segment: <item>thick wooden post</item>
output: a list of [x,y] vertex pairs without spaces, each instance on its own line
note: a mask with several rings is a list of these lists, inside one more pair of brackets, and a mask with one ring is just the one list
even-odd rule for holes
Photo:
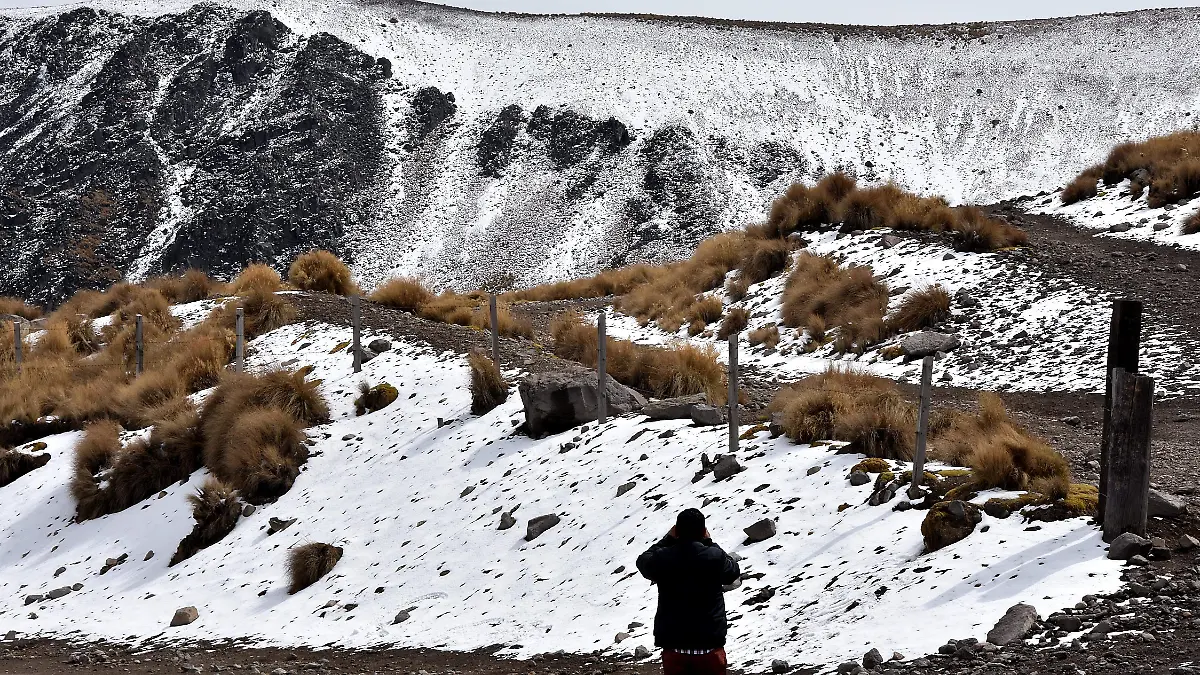
[[236,372],[244,372],[244,355],[245,351],[244,326],[244,308],[239,306],[236,310],[235,333],[236,331],[235,354],[235,366]]
[[739,444],[738,401],[738,333],[734,333],[728,337],[728,379],[729,449],[730,454],[737,453]]
[[917,498],[921,495],[920,487],[923,476],[927,449],[928,427],[931,402],[932,374],[934,356],[927,356],[923,359],[918,422],[912,479],[908,493],[911,498]]
[[357,295],[350,296],[351,308],[352,333],[353,373],[360,373],[362,368],[362,360],[363,354],[361,344],[361,298]]
[[1145,537],[1147,524],[1154,382],[1152,378],[1141,376],[1118,368],[1112,371],[1112,405],[1109,423],[1108,447],[1110,455],[1108,465],[1108,500],[1103,516],[1103,540],[1110,542],[1122,533],[1132,532]]
[[607,362],[606,325],[606,311],[602,310],[598,317],[597,329],[598,333],[597,358],[598,386],[597,398],[598,414],[598,423],[604,423],[607,418],[607,398],[606,375]]
[[14,355],[15,361],[18,371],[22,368],[23,360],[23,349],[21,323],[13,321],[14,339]]
[[1114,301],[1106,363],[1106,379],[1100,454],[1100,481],[1097,520],[1103,524],[1107,498],[1107,481],[1110,452],[1108,446],[1110,435],[1109,429],[1112,403],[1112,370],[1118,368],[1130,373],[1137,373],[1139,368],[1139,352],[1143,305],[1140,301],[1120,299]]
[[143,373],[144,367],[144,332],[143,315],[137,314],[135,318],[135,376],[139,376]]
[[489,297],[489,317],[491,345],[491,355],[493,362],[498,367],[500,366],[498,332],[498,311],[496,294],[492,293]]

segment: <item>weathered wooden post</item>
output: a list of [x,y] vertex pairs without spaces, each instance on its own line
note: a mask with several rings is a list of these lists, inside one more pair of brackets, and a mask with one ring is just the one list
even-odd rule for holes
[[21,324],[19,322],[13,321],[14,337],[14,353],[15,363],[18,371],[22,369],[23,363],[23,350]]
[[135,376],[139,376],[143,373],[144,367],[144,327],[142,314],[135,315]]
[[730,454],[737,453],[739,444],[738,408],[738,333],[734,333],[728,337],[728,378],[729,450]]
[[360,373],[362,368],[362,360],[363,354],[361,344],[361,298],[357,294],[350,297],[351,306],[353,369],[353,373]]
[[236,312],[235,331],[236,335],[235,350],[235,371],[240,373],[244,372],[244,346],[245,342],[244,337],[244,307],[237,307]]
[[1100,479],[1097,521],[1103,524],[1107,500],[1110,451],[1108,445],[1110,434],[1109,428],[1112,404],[1112,374],[1114,369],[1122,369],[1129,373],[1137,373],[1139,368],[1139,352],[1143,305],[1140,301],[1121,299],[1114,301],[1106,363],[1106,378],[1100,456]]
[[498,332],[498,311],[496,294],[492,293],[489,297],[489,322],[491,331],[491,357],[496,366],[500,368]]
[[597,358],[598,386],[597,398],[598,414],[598,423],[604,423],[607,418],[607,398],[606,375],[607,362],[606,327],[606,312],[602,310],[598,317],[597,329],[598,333]]
[[916,444],[911,485],[908,491],[909,497],[915,499],[921,496],[920,486],[923,478],[927,449],[928,429],[931,401],[932,373],[934,356],[926,356],[923,360]]
[[1102,521],[1104,541],[1110,542],[1122,533],[1132,532],[1141,536],[1146,536],[1150,474],[1150,460],[1154,380],[1117,368],[1111,372],[1112,405],[1108,428],[1108,498]]

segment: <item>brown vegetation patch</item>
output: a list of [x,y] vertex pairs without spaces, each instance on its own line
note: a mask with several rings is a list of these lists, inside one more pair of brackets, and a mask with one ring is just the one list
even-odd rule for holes
[[49,463],[50,457],[48,453],[33,455],[15,450],[0,448],[0,489],[11,484],[21,477]]
[[764,326],[753,330],[748,333],[748,338],[750,345],[755,346],[761,345],[767,349],[773,349],[778,345],[780,338],[780,334],[777,326],[773,324],[768,326]]
[[732,335],[742,332],[749,324],[750,315],[748,310],[742,307],[738,307],[730,310],[722,321],[718,330],[717,337],[722,340],[726,340]]
[[386,382],[374,386],[362,381],[359,386],[360,395],[355,401],[356,415],[360,416],[381,410],[397,400],[399,394],[395,387]]
[[484,354],[476,351],[469,354],[468,359],[471,373],[469,382],[472,399],[471,413],[477,415],[486,414],[507,400],[509,393],[509,386],[496,364]]
[[887,319],[888,332],[892,334],[912,332],[934,327],[950,318],[951,297],[944,287],[936,284],[915,290],[904,297],[899,306]]
[[239,295],[250,293],[272,294],[282,289],[283,285],[280,275],[270,266],[263,264],[252,264],[247,267],[230,283],[230,291]]
[[[1137,199],[1148,186],[1147,205],[1153,208],[1188,199],[1200,193],[1200,131],[1182,131],[1137,142],[1122,143],[1112,148],[1103,164],[1087,168],[1063,189],[1060,199],[1065,205],[1096,196],[1098,180],[1106,185],[1114,185],[1126,179],[1131,179],[1131,196]],[[1149,177],[1135,181],[1134,172],[1145,171]]]
[[34,320],[40,318],[43,312],[41,308],[28,304],[22,300],[16,298],[4,296],[0,296],[0,315],[13,315],[21,317],[27,320]]
[[169,563],[169,568],[193,556],[200,551],[218,542],[233,531],[242,514],[243,506],[235,490],[230,486],[214,478],[209,478],[196,494],[189,496],[195,523],[192,530],[179,544]]
[[411,313],[417,313],[435,297],[424,285],[420,280],[412,277],[395,277],[385,282],[375,289],[369,297],[371,301]]
[[342,557],[343,553],[342,548],[323,543],[310,543],[298,547],[292,550],[289,555],[288,567],[289,583],[288,594],[294,594],[314,584],[331,571]]
[[288,283],[298,289],[308,291],[324,292],[344,296],[356,295],[361,292],[353,280],[351,272],[347,265],[332,253],[324,250],[315,250],[300,256],[291,264],[288,274]]

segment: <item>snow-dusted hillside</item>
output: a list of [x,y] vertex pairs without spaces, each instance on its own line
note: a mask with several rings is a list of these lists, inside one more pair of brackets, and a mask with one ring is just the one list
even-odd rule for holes
[[[949,637],[980,637],[1015,602],[1033,603],[1043,615],[1119,586],[1120,564],[1106,559],[1098,531],[1081,518],[1030,528],[1017,517],[1001,520],[987,516],[969,540],[925,556],[919,528],[924,512],[867,506],[871,486],[851,487],[845,476],[860,457],[757,435],[743,443],[744,472],[725,482],[693,481],[702,454],[722,452],[725,430],[630,416],[537,441],[513,433],[522,411],[516,397],[482,418],[470,416],[466,360],[403,341],[367,364],[361,378],[396,385],[401,398],[380,412],[355,419],[351,403],[358,382],[345,352],[329,353],[350,338],[346,328],[306,323],[281,329],[251,342],[250,367],[313,365],[335,421],[312,429],[312,457],[291,492],[240,521],[232,535],[172,569],[166,566],[176,545],[192,526],[185,497],[204,481],[204,470],[140,506],[84,524],[70,523],[75,508],[67,490],[76,432],[46,438],[51,462],[0,490],[0,629],[28,636],[106,638],[123,641],[241,638],[268,644],[402,645],[465,649],[504,644],[502,654],[522,655],[559,650],[633,652],[637,645],[649,646],[656,591],[633,571],[636,555],[663,534],[681,508],[703,506],[716,541],[743,557],[743,586],[729,593],[731,660],[760,672],[776,657],[798,664],[836,664],[873,647],[914,657],[936,650]],[[293,597],[286,594],[285,559],[290,546],[317,541],[343,546],[345,554],[329,576]],[[776,519],[779,534],[763,543],[744,544],[742,529],[763,518]],[[563,521],[532,542],[523,541],[526,520],[553,512]],[[186,628],[167,627],[177,607],[197,606],[201,617]],[[81,584],[62,598],[25,603],[26,596]],[[269,518],[298,519],[289,529],[268,536],[266,526]],[[517,527],[499,531],[500,512],[516,508]],[[108,558],[126,560],[101,575]],[[614,644],[620,631],[632,636]]]
[[[295,34],[278,42],[230,38],[227,18],[200,30],[212,44],[192,59],[151,59],[117,84],[148,95],[126,132],[150,178],[142,190],[114,195],[122,206],[106,235],[124,245],[94,248],[92,222],[63,206],[54,229],[36,207],[64,190],[74,196],[82,186],[62,179],[21,193],[0,216],[0,234],[26,248],[31,223],[67,236],[66,250],[101,259],[108,269],[142,274],[179,260],[166,254],[180,232],[196,232],[196,214],[211,211],[220,255],[195,256],[187,262],[223,269],[255,256],[281,261],[299,246],[328,243],[350,258],[368,285],[393,272],[420,272],[437,285],[521,285],[642,258],[677,257],[710,232],[756,219],[788,182],[842,167],[868,180],[894,180],[918,192],[943,194],[955,201],[987,201],[1054,189],[1117,142],[1190,126],[1195,105],[1195,37],[1200,31],[1200,11],[1185,9],[1033,22],[887,30],[733,26],[623,18],[490,16],[418,3],[227,0],[238,13],[264,8]],[[95,128],[78,120],[78,106],[130,100],[96,84],[120,55],[120,44],[194,31],[185,1],[101,2],[90,5],[155,19],[113,19],[111,29],[69,35],[70,59],[44,77],[35,69],[1,87],[0,143],[9,159],[30,144],[72,145]],[[278,171],[304,139],[303,110],[321,109],[335,123],[351,113],[295,100],[276,124],[264,116],[278,69],[234,68],[240,62],[284,63],[321,31],[370,58],[387,58],[392,77],[364,87],[363,100],[378,120],[355,122],[359,143],[336,148],[346,132],[326,136],[320,147],[332,151],[297,171]],[[212,88],[189,90],[215,102],[199,109],[217,137],[200,136],[200,146],[225,138],[252,140],[214,169],[208,151],[175,152],[160,143],[158,125],[138,126],[170,109],[165,96],[202,66],[212,69]],[[287,210],[284,199],[257,200],[253,209],[221,202],[217,185],[244,188],[233,176],[271,174],[250,184],[249,196],[306,189],[322,195]],[[30,51],[19,39],[31,21],[66,9],[19,11],[1,25],[0,65]],[[49,294],[52,280],[27,272],[28,257],[6,266],[0,289]],[[295,220],[330,226],[314,237]],[[353,190],[331,195],[327,189],[350,181]],[[81,182],[99,188],[109,179],[102,175]]]
[[1065,218],[1079,227],[1106,231],[1108,236],[1149,241],[1159,244],[1200,251],[1200,233],[1185,234],[1183,227],[1186,220],[1197,212],[1193,203],[1171,204],[1156,208],[1149,208],[1145,194],[1136,199],[1131,199],[1129,193],[1129,180],[1110,186],[1101,185],[1096,197],[1079,201],[1070,205],[1062,205],[1060,189],[1051,194],[1028,198],[1023,204],[1030,212],[1050,214]]

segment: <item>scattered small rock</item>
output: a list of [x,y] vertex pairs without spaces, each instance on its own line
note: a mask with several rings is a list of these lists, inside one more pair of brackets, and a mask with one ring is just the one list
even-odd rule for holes
[[193,606],[177,609],[171,621],[170,626],[175,627],[187,625],[197,620],[199,615],[197,608]]
[[769,518],[765,518],[744,529],[744,531],[747,536],[747,543],[755,543],[767,540],[775,536],[777,532],[777,527],[774,521]]
[[527,524],[527,533],[525,539],[527,541],[532,541],[548,530],[561,522],[560,517],[556,514],[547,514],[529,520]]

